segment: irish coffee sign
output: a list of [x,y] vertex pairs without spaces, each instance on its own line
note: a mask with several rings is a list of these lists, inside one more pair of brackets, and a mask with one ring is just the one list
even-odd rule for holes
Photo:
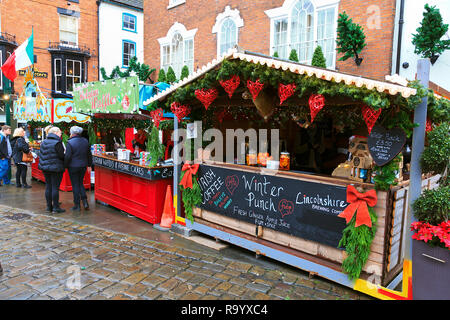
[[347,207],[346,196],[346,188],[344,187],[299,180],[286,177],[282,177],[222,168],[201,164],[198,175],[198,181],[203,193],[203,203],[199,206],[203,209],[257,225],[269,228],[295,236],[329,245],[337,248],[343,231],[346,226],[345,219],[336,216]]

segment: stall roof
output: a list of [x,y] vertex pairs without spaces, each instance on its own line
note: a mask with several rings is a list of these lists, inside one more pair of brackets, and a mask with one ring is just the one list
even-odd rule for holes
[[159,93],[144,101],[142,105],[146,106],[155,101],[163,99],[181,87],[199,78],[211,70],[218,66],[225,60],[231,60],[238,59],[247,61],[256,64],[266,65],[269,67],[299,74],[304,74],[317,77],[327,81],[334,81],[338,83],[343,82],[347,85],[354,85],[358,87],[365,87],[370,90],[375,90],[393,95],[400,93],[405,99],[416,94],[416,89],[390,82],[386,82],[349,74],[326,69],[318,67],[314,67],[294,62],[279,59],[264,55],[241,50],[238,48],[232,48],[224,55],[219,58],[213,60],[183,80],[178,82],[167,89]]

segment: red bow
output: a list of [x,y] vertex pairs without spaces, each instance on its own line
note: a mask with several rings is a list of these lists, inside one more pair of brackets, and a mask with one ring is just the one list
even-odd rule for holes
[[351,184],[347,188],[347,202],[350,203],[345,210],[338,215],[338,217],[345,218],[348,225],[356,211],[356,218],[355,227],[362,225],[367,225],[368,227],[372,227],[372,223],[368,209],[368,205],[372,207],[376,205],[377,201],[377,196],[375,190],[371,190],[367,192],[363,193],[359,193]]
[[182,168],[182,172],[183,170],[185,172],[183,177],[179,185],[183,186],[185,189],[190,188],[192,189],[193,187],[192,179],[192,175],[195,175],[197,172],[199,168],[199,164],[189,165],[191,164],[185,163]]

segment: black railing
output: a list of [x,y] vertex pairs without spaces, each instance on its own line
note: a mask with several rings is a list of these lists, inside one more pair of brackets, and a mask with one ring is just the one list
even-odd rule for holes
[[7,42],[16,46],[17,46],[16,37],[17,36],[4,32],[0,32],[0,41],[2,41]]
[[84,54],[89,56],[91,55],[90,50],[90,48],[85,45],[74,44],[72,43],[67,43],[63,41],[61,42],[53,42],[49,41],[49,50],[62,51],[67,51]]

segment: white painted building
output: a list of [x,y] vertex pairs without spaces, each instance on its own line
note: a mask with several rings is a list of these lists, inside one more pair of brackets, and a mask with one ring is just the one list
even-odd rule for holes
[[[144,31],[143,0],[100,0],[99,9],[99,66],[104,68],[108,76],[116,66],[120,66],[124,70],[128,67],[129,61],[134,55],[138,58],[138,62],[143,63],[144,59]],[[99,79],[103,78],[99,70]]]
[[[397,0],[396,20],[393,55],[392,74],[397,74],[409,80],[415,80],[417,69],[417,62],[421,57],[414,53],[415,46],[412,44],[413,34],[417,33],[416,29],[419,27],[423,17],[424,8],[427,3],[431,6],[436,6],[439,10],[445,24],[450,24],[450,0]],[[431,67],[430,74],[430,81],[436,85],[450,92],[450,82],[449,78],[450,72],[450,50],[446,50]],[[401,17],[401,9],[402,1],[404,6],[403,17],[403,26],[401,32],[401,38],[400,45],[398,42],[399,28]],[[450,31],[441,39],[450,39]],[[398,51],[400,51],[399,60],[397,55]]]

